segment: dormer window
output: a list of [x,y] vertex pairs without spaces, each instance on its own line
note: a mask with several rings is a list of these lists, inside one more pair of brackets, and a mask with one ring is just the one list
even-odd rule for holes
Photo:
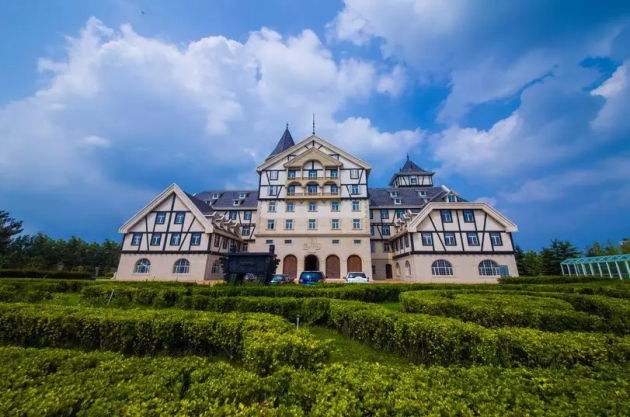
[[417,177],[411,177],[410,179],[411,185],[417,185]]
[[423,191],[418,191],[418,192],[421,198],[422,196],[423,198],[427,196],[427,195],[426,191],[422,190]]
[[239,193],[239,199],[245,199],[247,195],[247,193]]
[[219,195],[221,194],[215,193],[212,194],[212,199],[216,200],[217,199],[221,196]]
[[395,191],[391,191],[393,192],[390,192],[390,196],[393,197],[397,197],[398,195],[399,194]]
[[447,201],[450,202],[455,202],[457,201],[457,197],[456,196],[451,194],[447,196]]
[[240,200],[233,200],[233,206],[239,206],[240,204]]
[[398,198],[395,198],[394,200],[394,204],[397,205],[398,205],[402,204],[402,199]]

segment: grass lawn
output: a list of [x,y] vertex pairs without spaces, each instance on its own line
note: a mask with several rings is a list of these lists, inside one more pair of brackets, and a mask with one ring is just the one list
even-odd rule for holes
[[75,306],[79,305],[81,298],[81,294],[75,293],[54,293],[52,299],[45,302],[47,303],[65,306]]
[[389,303],[384,303],[380,304],[381,306],[391,310],[394,311],[398,312],[401,311],[401,303],[399,302],[387,302]]

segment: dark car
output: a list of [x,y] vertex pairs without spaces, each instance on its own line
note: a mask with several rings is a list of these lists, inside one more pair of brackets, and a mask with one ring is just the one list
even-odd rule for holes
[[294,282],[294,280],[290,275],[282,274],[277,274],[272,277],[272,279],[270,283],[272,285],[282,285],[292,283]]
[[320,271],[305,271],[300,274],[299,281],[299,285],[313,285],[319,282],[324,282],[324,274]]

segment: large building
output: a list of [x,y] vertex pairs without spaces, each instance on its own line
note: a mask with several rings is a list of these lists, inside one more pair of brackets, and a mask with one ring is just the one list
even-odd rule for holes
[[280,261],[279,270],[295,277],[303,270],[320,270],[329,278],[340,278],[353,271],[362,271],[376,279],[393,279],[409,281],[490,281],[502,275],[517,275],[512,234],[517,231],[516,225],[486,203],[468,202],[452,189],[433,185],[433,173],[424,170],[407,158],[403,167],[393,175],[387,188],[368,188],[371,165],[314,135],[295,145],[288,128],[274,150],[257,169],[260,180],[257,190],[211,190],[193,194],[186,193],[175,184],[170,186],[120,228],[123,237],[121,258],[117,274],[117,279],[214,280],[222,278],[219,258],[232,248],[238,251],[263,252],[273,245]]

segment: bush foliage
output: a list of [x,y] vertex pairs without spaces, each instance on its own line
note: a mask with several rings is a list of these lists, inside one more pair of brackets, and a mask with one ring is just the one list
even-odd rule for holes
[[43,279],[41,278],[58,279],[82,279],[86,280],[91,278],[91,274],[87,272],[54,271],[31,270],[11,269],[0,269],[0,278],[36,278]]
[[498,279],[500,284],[557,284],[578,283],[582,283],[608,281],[615,281],[616,279],[598,276],[577,276],[562,275],[558,276],[533,276],[511,277],[502,277]]

